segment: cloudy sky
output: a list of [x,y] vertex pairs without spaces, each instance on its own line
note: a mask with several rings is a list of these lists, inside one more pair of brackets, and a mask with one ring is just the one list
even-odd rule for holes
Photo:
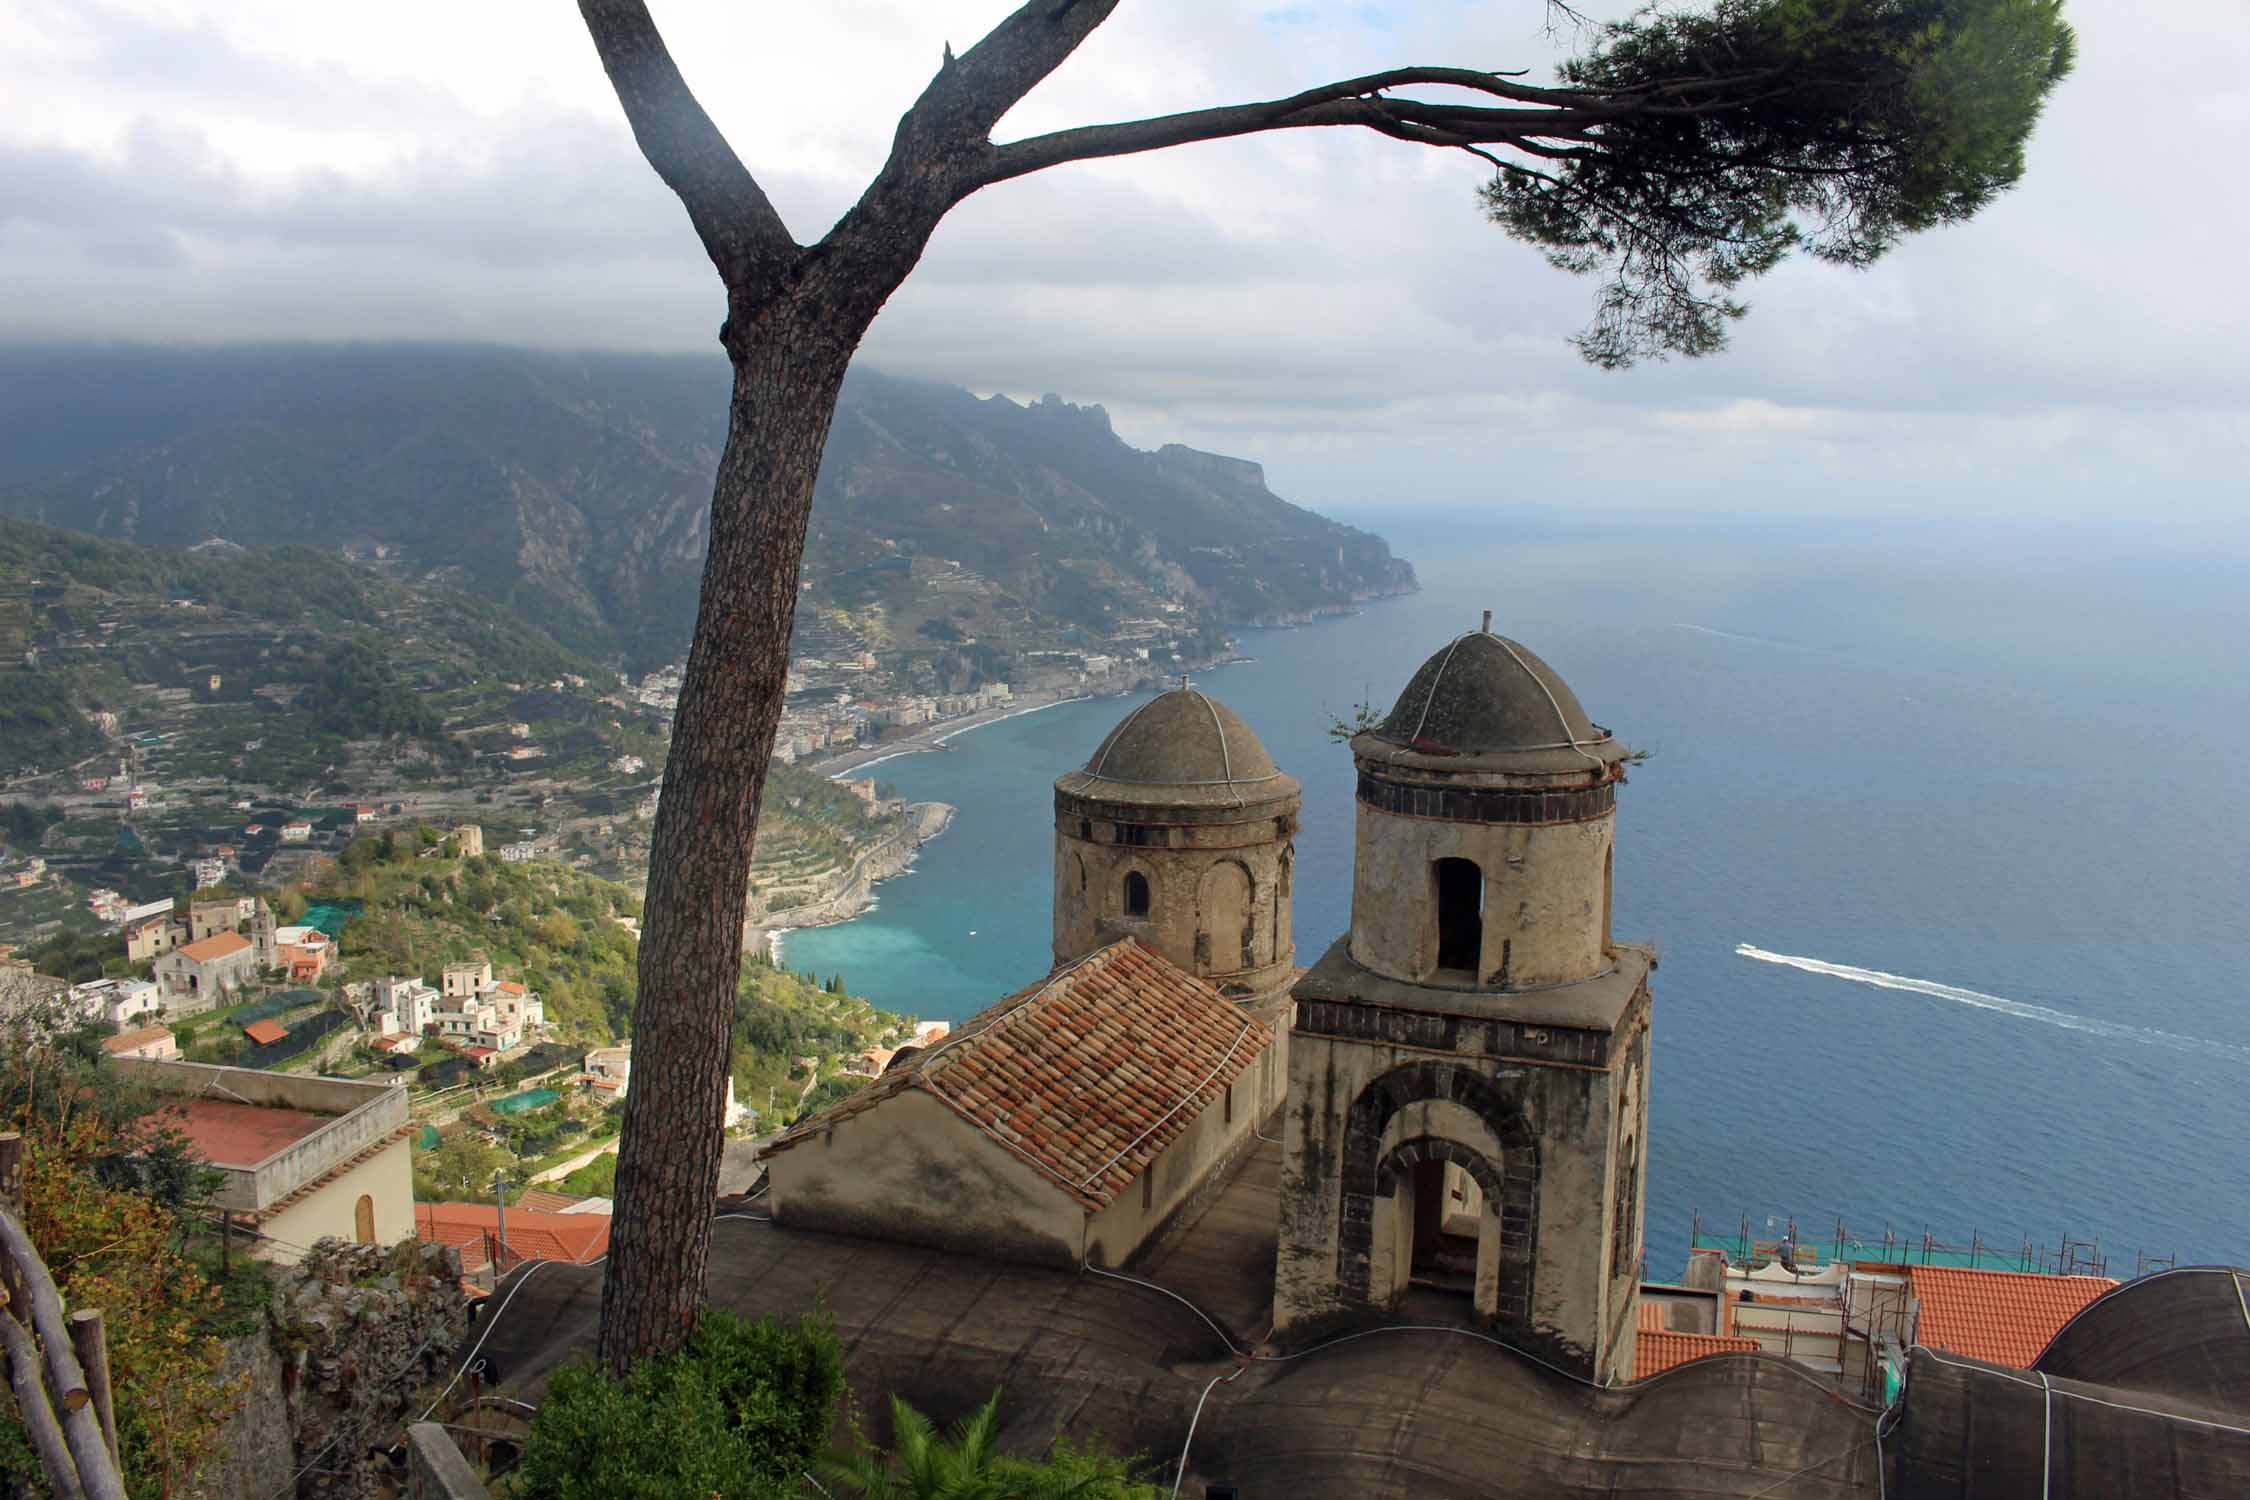
[[[2250,35],[2239,0],[2069,0],[2084,56],[2033,140],[2026,182],[1972,224],[1922,237],[1865,274],[1794,264],[1751,289],[1752,312],[1723,356],[1606,375],[1583,367],[1565,341],[1587,318],[1592,286],[1554,271],[1476,215],[1477,162],[1339,130],[1259,138],[1055,171],[987,191],[957,210],[869,336],[877,365],[993,391],[1104,403],[1130,441],[1183,441],[1264,461],[1277,491],[1315,505],[1558,503],[1598,509],[2146,519],[2186,535],[2240,530],[2250,512],[2250,294],[2236,265],[2250,241],[2250,198],[2230,184],[2250,137]],[[711,351],[723,303],[682,212],[639,158],[572,7],[563,0],[394,0],[363,7],[280,0],[0,0],[0,339],[458,338],[552,346]],[[1011,0],[657,0],[656,14],[692,83],[802,240],[816,239],[879,166],[895,121],[950,44],[965,50]],[[1536,0],[1127,0],[1118,15],[1001,126],[1000,136],[1289,92],[1328,79],[1414,61],[1542,69],[1557,52]]]

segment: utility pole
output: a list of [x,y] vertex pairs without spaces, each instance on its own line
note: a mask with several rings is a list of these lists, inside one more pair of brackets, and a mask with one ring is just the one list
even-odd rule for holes
[[496,1285],[499,1278],[505,1274],[507,1249],[505,1237],[505,1169],[496,1169],[494,1173],[494,1186],[497,1226],[496,1233],[498,1249],[494,1271]]

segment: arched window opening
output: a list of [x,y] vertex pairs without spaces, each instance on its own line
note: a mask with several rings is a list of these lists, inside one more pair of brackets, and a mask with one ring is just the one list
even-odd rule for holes
[[1077,886],[1080,893],[1084,894],[1087,889],[1088,879],[1086,867],[1082,858],[1074,855],[1073,859],[1077,877]]
[[1446,858],[1436,861],[1432,870],[1436,891],[1438,941],[1437,968],[1475,972],[1480,962],[1485,881],[1477,864],[1462,858]]
[[1150,887],[1147,877],[1139,871],[1128,871],[1124,878],[1123,887],[1123,903],[1125,916],[1142,917],[1149,913],[1151,901]]

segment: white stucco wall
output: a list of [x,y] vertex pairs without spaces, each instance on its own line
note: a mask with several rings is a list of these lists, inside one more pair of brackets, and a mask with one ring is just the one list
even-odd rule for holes
[[388,1245],[415,1234],[410,1145],[401,1138],[264,1221],[260,1229],[269,1239],[258,1248],[262,1257],[292,1264],[320,1237],[357,1240],[357,1202],[363,1194],[373,1199],[376,1242]]

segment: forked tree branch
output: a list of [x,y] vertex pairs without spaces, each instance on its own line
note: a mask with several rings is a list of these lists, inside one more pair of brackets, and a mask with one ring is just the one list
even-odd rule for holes
[[581,15],[644,156],[666,184],[679,196],[710,258],[729,286],[778,275],[799,250],[774,207],[688,88],[642,0],[579,0]]

